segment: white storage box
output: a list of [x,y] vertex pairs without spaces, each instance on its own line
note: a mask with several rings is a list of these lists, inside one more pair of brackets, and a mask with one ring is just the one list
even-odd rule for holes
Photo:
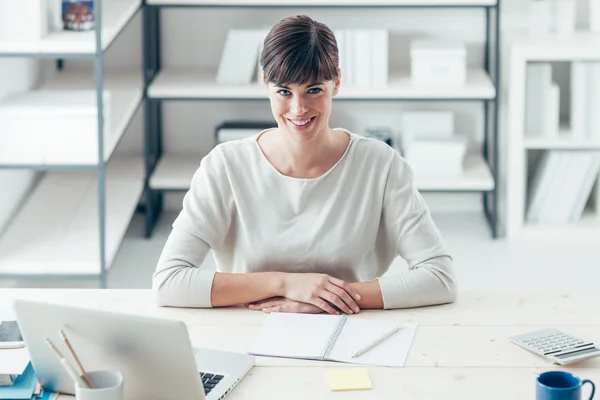
[[411,43],[410,55],[411,57],[411,79],[414,86],[463,86],[466,82],[466,48],[463,44],[443,41],[431,40],[419,40]]
[[464,172],[463,163],[467,148],[467,142],[466,138],[457,137],[449,138],[441,138],[431,137],[429,138],[422,138],[411,141],[405,150],[404,156],[406,160],[415,173],[419,175],[436,175],[451,176],[460,175]]
[[[40,90],[11,95],[0,102],[0,163],[23,164],[93,164],[98,162],[98,140],[96,94],[95,90],[72,90],[66,91]],[[104,143],[105,152],[110,139],[111,125],[110,92],[104,90]]]
[[39,48],[39,42],[48,32],[48,10],[47,0],[0,0],[0,48],[5,51],[29,51],[36,52]]

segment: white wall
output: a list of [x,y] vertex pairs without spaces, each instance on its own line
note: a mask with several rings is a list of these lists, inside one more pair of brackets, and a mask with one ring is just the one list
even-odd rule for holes
[[[2,232],[6,227],[14,213],[28,192],[35,179],[36,174],[32,171],[20,170],[4,170],[0,169],[0,232]],[[11,93],[26,90],[36,85],[39,79],[40,61],[19,59],[0,59],[0,99]]]

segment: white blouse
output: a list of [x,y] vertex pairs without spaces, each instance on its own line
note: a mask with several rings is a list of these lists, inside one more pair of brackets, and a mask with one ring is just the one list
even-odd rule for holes
[[[385,143],[346,131],[350,136],[350,142],[340,161],[318,178],[302,179],[286,176],[277,171],[265,157],[257,142],[259,134],[243,140],[227,142],[216,146],[201,162],[183,202],[183,209],[173,224],[173,228],[162,253],[152,280],[158,304],[166,306],[211,307],[211,289],[215,272],[249,273],[267,271],[324,273],[350,282],[378,279],[385,308],[403,308],[454,302],[457,289],[451,258],[421,196],[414,186],[413,172],[402,157]],[[409,267],[407,271],[382,277],[398,254],[405,259]],[[210,249],[214,252],[217,270],[199,269]]]

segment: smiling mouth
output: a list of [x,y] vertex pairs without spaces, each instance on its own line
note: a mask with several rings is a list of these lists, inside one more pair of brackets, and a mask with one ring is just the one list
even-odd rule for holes
[[293,120],[288,118],[287,120],[291,122],[294,126],[299,127],[305,127],[312,123],[312,122],[315,118],[316,117],[312,117],[308,119],[298,120]]

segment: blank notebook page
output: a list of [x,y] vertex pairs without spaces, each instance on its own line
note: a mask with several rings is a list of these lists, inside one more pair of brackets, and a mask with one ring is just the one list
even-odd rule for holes
[[391,336],[362,355],[356,358],[352,358],[353,354],[378,338],[398,325],[400,321],[387,321],[364,319],[357,316],[348,318],[341,334],[328,358],[336,361],[360,364],[373,365],[403,367],[408,354],[416,331],[417,325],[413,323],[402,323],[402,328]]
[[249,354],[268,356],[320,359],[334,330],[341,316],[327,315],[318,315],[287,313],[270,313],[267,318],[255,342],[249,350]]

